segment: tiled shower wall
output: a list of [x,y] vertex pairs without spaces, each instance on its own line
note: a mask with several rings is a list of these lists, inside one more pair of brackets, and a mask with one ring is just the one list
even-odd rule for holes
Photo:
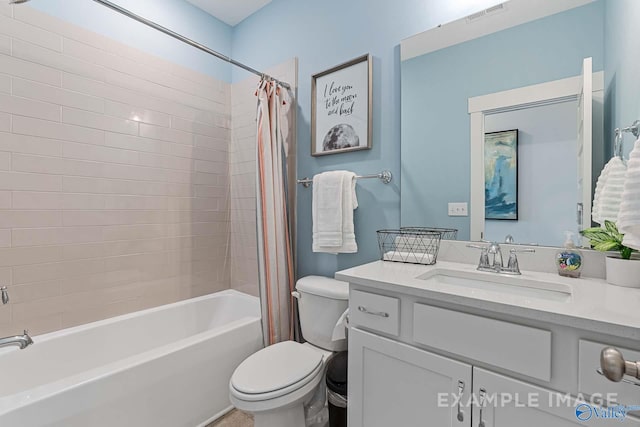
[[[12,302],[0,308],[0,337],[27,329],[37,334],[229,288],[231,270],[227,256],[229,249],[229,147],[231,139],[230,120],[230,85],[144,53],[23,6],[14,8],[0,3],[0,283],[8,286]],[[238,186],[244,196],[251,188]]]
[[[256,116],[257,100],[255,93],[259,79],[251,77],[232,85],[232,142],[230,150],[231,192],[231,251],[230,255],[231,273],[231,287],[242,292],[259,296],[257,262],[256,229],[256,137],[257,131]],[[295,138],[295,123],[297,76],[297,59],[294,58],[266,71],[270,75],[291,84],[292,105],[289,116],[290,150],[288,159],[290,206],[295,206],[296,149]],[[294,214],[296,209],[291,208],[289,213]]]

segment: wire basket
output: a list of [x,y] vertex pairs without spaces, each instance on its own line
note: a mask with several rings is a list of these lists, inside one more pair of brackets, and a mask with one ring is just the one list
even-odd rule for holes
[[401,227],[401,230],[415,231],[436,232],[440,232],[442,235],[441,240],[457,240],[458,229],[448,228],[426,227]]
[[431,265],[435,264],[437,257],[442,236],[442,231],[426,231],[422,229],[417,229],[409,228],[407,229],[383,230],[377,231],[378,241],[382,261],[389,261],[416,264]]

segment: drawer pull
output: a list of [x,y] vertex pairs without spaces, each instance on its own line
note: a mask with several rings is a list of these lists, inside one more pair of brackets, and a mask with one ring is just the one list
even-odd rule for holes
[[465,384],[464,381],[460,380],[458,382],[458,399],[457,397],[458,402],[457,407],[457,419],[460,423],[464,421],[464,413],[462,410],[461,406],[461,402],[463,394],[465,388]]
[[375,316],[384,317],[382,318],[387,318],[389,317],[389,313],[383,312],[373,311],[369,311],[366,307],[362,306],[358,306],[358,310],[363,313]]
[[482,388],[480,388],[479,393],[479,422],[478,427],[486,427],[485,421],[483,419],[483,411],[486,405],[486,397],[487,399],[486,393],[487,395],[486,389]]

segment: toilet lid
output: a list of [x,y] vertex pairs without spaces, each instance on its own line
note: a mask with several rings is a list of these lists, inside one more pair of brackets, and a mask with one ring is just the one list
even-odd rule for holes
[[238,366],[231,379],[231,384],[236,391],[248,394],[261,394],[271,392],[288,387],[302,380],[318,369],[322,362],[322,354],[307,346],[291,341],[286,341],[265,348],[250,356]]

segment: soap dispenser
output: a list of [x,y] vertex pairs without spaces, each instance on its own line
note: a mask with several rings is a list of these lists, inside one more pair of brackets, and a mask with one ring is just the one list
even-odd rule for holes
[[566,235],[566,239],[564,244],[564,248],[559,250],[556,255],[556,263],[558,270],[558,274],[561,276],[577,278],[580,277],[582,268],[582,253],[577,249],[573,239],[573,233],[567,230]]

